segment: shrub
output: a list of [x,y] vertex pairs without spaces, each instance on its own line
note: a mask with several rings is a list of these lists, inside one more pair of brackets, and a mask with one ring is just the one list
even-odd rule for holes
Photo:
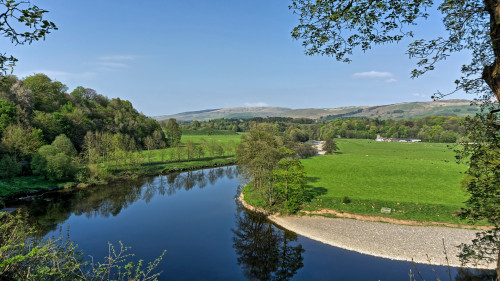
[[299,158],[306,158],[315,156],[317,153],[317,151],[311,144],[307,143],[297,143],[293,148],[293,149]]
[[34,156],[31,162],[32,169],[34,174],[44,176],[45,179],[49,179],[55,181],[66,179],[70,179],[74,177],[75,167],[70,156],[69,156],[62,152],[56,147],[52,145],[46,145],[42,146]]

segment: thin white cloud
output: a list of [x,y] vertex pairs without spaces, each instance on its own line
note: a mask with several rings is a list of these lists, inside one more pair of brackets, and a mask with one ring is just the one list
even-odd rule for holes
[[373,71],[353,73],[352,77],[354,78],[361,79],[369,79],[382,80],[387,83],[393,83],[398,81],[399,80],[395,79],[395,75],[389,72],[385,72],[375,71],[371,70]]
[[425,98],[428,97],[426,94],[416,93],[411,93],[412,96],[417,97]]
[[127,61],[134,60],[138,57],[134,55],[112,55],[110,56],[103,56],[99,57],[99,60],[106,61]]
[[128,65],[124,63],[118,62],[111,62],[108,61],[104,62],[98,62],[95,64],[102,66],[108,67],[112,67],[121,68],[128,67]]
[[109,56],[102,56],[97,58],[98,61],[94,64],[101,66],[101,71],[112,71],[120,68],[124,68],[129,67],[128,61],[129,62],[136,60],[138,57],[134,55],[111,55]]
[[243,106],[248,107],[266,107],[270,106],[268,104],[264,102],[250,103],[247,102],[243,104],[245,105]]

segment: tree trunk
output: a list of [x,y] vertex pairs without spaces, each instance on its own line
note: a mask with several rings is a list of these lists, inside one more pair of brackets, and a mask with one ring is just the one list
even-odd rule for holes
[[497,265],[496,269],[497,279],[495,280],[500,281],[500,249],[498,249],[497,261]]
[[482,77],[490,88],[494,94],[497,100],[497,103],[500,103],[500,0],[484,0],[485,7],[490,16],[490,34],[492,46],[494,52],[495,60],[492,65],[485,66],[483,70]]

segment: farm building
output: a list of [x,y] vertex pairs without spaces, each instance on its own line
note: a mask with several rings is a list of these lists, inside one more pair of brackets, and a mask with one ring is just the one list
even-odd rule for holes
[[377,137],[375,140],[375,141],[386,142],[421,142],[421,139],[403,138],[386,138],[382,137],[379,135],[377,135]]

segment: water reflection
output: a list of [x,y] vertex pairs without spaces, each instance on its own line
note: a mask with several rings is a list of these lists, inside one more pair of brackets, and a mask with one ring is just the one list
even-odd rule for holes
[[455,278],[455,281],[487,281],[496,280],[496,272],[493,270],[470,269],[468,268],[459,268],[457,274]]
[[233,229],[233,246],[238,257],[236,262],[241,266],[244,276],[250,280],[290,280],[303,265],[303,258],[302,254],[304,251],[301,244],[297,244],[297,234],[274,227],[272,223],[263,216],[256,213],[241,210],[236,216],[236,229]]
[[27,209],[31,216],[38,226],[42,235],[44,235],[50,231],[56,229],[57,225],[65,221],[70,217],[72,213],[78,216],[83,215],[89,218],[101,216],[106,217],[115,216],[138,200],[143,200],[147,203],[151,201],[156,195],[165,196],[165,195],[172,196],[180,189],[189,190],[195,187],[204,188],[208,182],[214,185],[217,181],[225,176],[233,178],[237,173],[236,167],[221,167],[217,168],[179,173],[174,173],[162,176],[144,178],[111,184],[104,186],[91,187],[82,189],[63,190],[47,193],[37,197],[29,202],[19,201],[10,203],[8,207],[21,207]]
[[[133,249],[137,256],[149,260],[156,258],[160,249],[167,249],[167,259],[159,268],[163,273],[161,279],[174,280],[329,280],[401,280],[407,279],[411,264],[367,256],[328,246],[280,229],[260,215],[244,211],[240,206],[234,206],[235,188],[238,184],[236,167],[203,170],[148,178],[98,187],[58,191],[45,194],[30,202],[20,201],[7,207],[26,207],[44,234],[62,224],[70,224],[70,238],[78,243],[84,252],[95,257],[107,256],[107,242],[122,241]],[[451,275],[456,281],[494,280],[494,271],[467,270],[452,268]],[[421,265],[419,269],[426,280],[435,280],[432,267]],[[436,267],[437,273],[447,281],[446,268]],[[217,185],[211,186],[211,181]]]

